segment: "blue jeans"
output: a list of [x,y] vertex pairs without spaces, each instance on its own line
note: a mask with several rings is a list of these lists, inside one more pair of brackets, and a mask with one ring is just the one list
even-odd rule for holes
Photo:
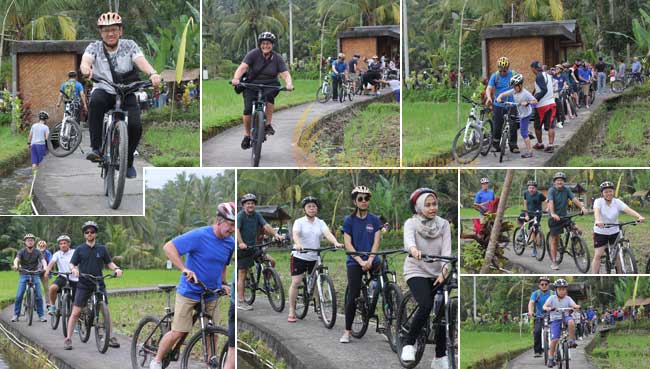
[[40,280],[38,276],[34,275],[27,275],[21,274],[19,280],[17,292],[15,299],[14,308],[14,315],[19,316],[21,309],[23,296],[27,287],[27,283],[30,277],[31,277],[34,283],[35,295],[35,300],[38,317],[42,317],[44,315],[43,306],[43,297],[42,299]]
[[597,77],[597,92],[603,94],[601,93],[606,93],[606,74],[603,72],[598,72]]

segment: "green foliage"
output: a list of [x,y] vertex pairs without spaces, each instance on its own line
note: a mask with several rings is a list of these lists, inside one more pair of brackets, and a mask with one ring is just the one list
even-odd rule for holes
[[[260,362],[260,365],[264,365],[261,363],[270,363],[274,369],[286,369],[287,365],[285,361],[278,357],[274,352],[265,342],[254,337],[250,331],[240,330],[237,338],[240,343],[237,345],[242,346],[247,350],[249,345],[257,354],[257,358]],[[243,346],[242,343],[246,343]],[[243,358],[238,360],[244,360]]]
[[7,112],[0,112],[0,126],[10,126],[11,124],[11,113]]
[[[156,27],[158,34],[156,38],[150,34],[145,35],[150,54],[155,56],[152,65],[159,71],[166,69],[174,69],[176,66],[178,53],[180,49],[183,32],[190,17],[184,14],[172,21],[168,28]],[[188,28],[187,37],[185,47],[185,69],[199,68],[200,58],[200,28],[198,22],[192,22]]]
[[[198,123],[200,119],[199,102],[195,101],[186,108],[183,106],[176,106],[173,113],[173,121],[171,126],[184,126],[189,124],[198,127]],[[150,124],[163,125],[169,126],[169,121],[171,114],[171,105],[166,105],[161,108],[152,108],[143,113],[141,117],[142,123],[146,125]]]
[[532,346],[532,340],[529,334],[520,337],[519,333],[509,332],[483,332],[469,331],[466,333],[462,327],[462,335],[460,351],[460,365],[461,369],[488,367],[492,367],[492,365],[483,365],[482,363],[491,363],[499,356],[503,356],[500,362],[506,361],[508,353],[513,354],[518,353],[522,350]]
[[16,207],[16,208],[10,210],[10,213],[16,215],[32,215],[33,213],[31,206],[31,200],[32,200],[31,196],[26,196]]

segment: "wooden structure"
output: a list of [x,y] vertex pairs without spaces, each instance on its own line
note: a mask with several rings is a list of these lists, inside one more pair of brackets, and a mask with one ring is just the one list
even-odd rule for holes
[[346,60],[349,60],[355,53],[360,54],[361,58],[358,62],[360,68],[364,69],[368,68],[364,59],[376,56],[380,57],[384,54],[388,60],[399,60],[400,40],[400,29],[399,25],[384,25],[380,26],[368,26],[356,27],[337,33],[337,51],[346,54]]

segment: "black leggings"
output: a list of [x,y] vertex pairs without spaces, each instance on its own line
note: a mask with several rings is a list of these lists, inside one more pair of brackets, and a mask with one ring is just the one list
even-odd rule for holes
[[[406,281],[410,290],[419,307],[411,322],[411,329],[405,343],[410,345],[414,344],[421,331],[427,323],[430,313],[433,308],[436,291],[434,287],[434,279],[421,277],[412,277]],[[446,333],[444,325],[438,325],[435,334],[435,344],[436,358],[438,358],[446,356]]]
[[[91,140],[91,147],[96,150],[100,149],[102,145],[102,136],[103,120],[104,114],[114,107],[116,100],[116,96],[112,95],[101,89],[95,89],[91,95],[89,105],[89,114],[88,121]],[[133,155],[139,143],[142,133],[142,129],[140,113],[140,108],[134,94],[128,94],[122,104],[122,109],[128,112],[128,167],[133,166]]]
[[[356,311],[356,298],[359,296],[363,281],[362,276],[367,272],[364,272],[359,264],[347,265],[348,290],[347,299],[345,302],[345,329],[351,331]],[[375,271],[379,264],[374,264],[372,270]]]

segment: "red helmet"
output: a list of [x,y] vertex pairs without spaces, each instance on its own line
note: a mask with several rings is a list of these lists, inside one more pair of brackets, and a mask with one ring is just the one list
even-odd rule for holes
[[114,12],[107,12],[109,13],[104,13],[100,15],[97,21],[97,26],[100,27],[114,25],[122,25],[122,19],[120,15],[118,13]]
[[427,193],[430,193],[437,197],[437,195],[435,191],[429,188],[417,188],[410,196],[409,201],[409,205],[412,212],[414,214],[416,213],[415,206],[416,202],[420,195]]
[[234,222],[236,217],[236,208],[234,202],[223,202],[225,203],[220,203],[218,206],[217,215],[227,220],[232,221]]

